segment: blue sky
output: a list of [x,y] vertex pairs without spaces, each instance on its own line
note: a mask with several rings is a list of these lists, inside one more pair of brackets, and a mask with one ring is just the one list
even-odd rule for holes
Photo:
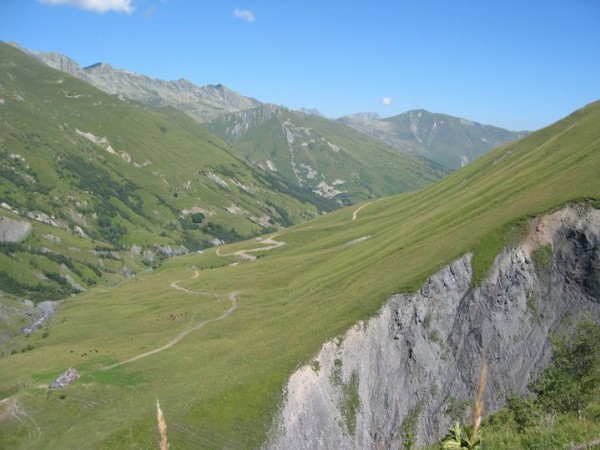
[[0,40],[14,41],[29,49],[64,53],[83,66],[100,61],[152,77],[166,79],[186,78],[199,85],[221,83],[247,96],[293,108],[315,108],[331,118],[358,112],[376,112],[386,117],[417,108],[454,115],[515,130],[540,128],[557,120],[584,105],[600,98],[600,0],[435,0],[309,1],[235,0],[0,0]]

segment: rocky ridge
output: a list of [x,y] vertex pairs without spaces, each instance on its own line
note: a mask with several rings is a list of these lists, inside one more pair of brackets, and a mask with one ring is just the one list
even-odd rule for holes
[[[469,401],[474,392],[483,358],[487,357],[490,366],[486,394],[486,413],[502,408],[505,395],[511,392],[524,393],[530,380],[534,380],[551,356],[550,332],[571,327],[581,317],[600,318],[600,210],[571,206],[533,221],[530,236],[518,247],[505,249],[496,259],[486,279],[476,288],[471,287],[472,256],[468,254],[455,261],[430,278],[415,295],[394,295],[381,310],[378,316],[357,325],[344,336],[325,345],[313,361],[293,374],[286,387],[284,404],[274,425],[268,448],[324,449],[329,448],[401,448],[409,432],[419,446],[441,438],[451,420],[446,410],[452,402]],[[546,261],[536,255],[551,247],[551,258]]]
[[116,68],[106,63],[97,63],[83,68],[74,61],[66,56],[56,52],[39,52],[22,48],[14,43],[10,43],[15,47],[53,68],[66,72],[95,86],[108,93],[117,95],[121,98],[152,106],[171,106],[184,112],[202,123],[222,115],[247,109],[255,108],[261,105],[259,101],[242,95],[220,84],[199,87],[185,79],[167,81]]

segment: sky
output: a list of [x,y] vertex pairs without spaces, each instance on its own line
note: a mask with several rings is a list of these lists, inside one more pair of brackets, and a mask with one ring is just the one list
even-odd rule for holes
[[413,109],[424,109],[515,130],[534,130],[546,126],[588,103],[600,99],[600,1],[596,0],[307,0],[303,1],[265,0],[0,0],[0,40],[13,41],[31,50],[60,52],[84,67],[99,62],[153,77],[169,80],[185,78],[200,86],[220,83],[246,96],[296,109],[312,107],[331,118],[362,112],[376,112],[385,118]]

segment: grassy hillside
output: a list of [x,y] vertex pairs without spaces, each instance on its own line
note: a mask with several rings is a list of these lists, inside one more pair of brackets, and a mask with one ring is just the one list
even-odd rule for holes
[[296,186],[304,187],[325,199],[332,199],[340,205],[347,205],[371,198],[414,190],[439,179],[446,174],[447,170],[429,160],[414,155],[402,154],[382,142],[332,120],[317,116],[293,111],[275,105],[265,105],[258,108],[231,114],[216,119],[205,125],[212,131],[231,143],[232,147],[245,159]]
[[[565,119],[514,144],[496,150],[440,182],[416,192],[365,203],[283,230],[268,240],[239,243],[173,259],[154,272],[111,288],[94,289],[67,301],[44,330],[14,340],[1,349],[0,390],[4,420],[0,422],[0,446],[8,448],[152,448],[158,441],[153,408],[159,398],[168,423],[171,448],[257,448],[263,441],[281,396],[286,377],[301,363],[309,361],[324,341],[341,334],[357,321],[373,315],[391,293],[414,290],[439,267],[466,252],[474,251],[477,276],[483,276],[493,256],[519,231],[522,220],[574,200],[600,202],[600,101],[580,110]],[[46,385],[71,365],[83,373],[79,380],[62,391],[48,391]],[[259,259],[239,262],[241,249]],[[161,348],[165,349],[131,361],[126,361]]]
[[[97,252],[129,250],[134,243],[142,251],[151,250],[157,257],[146,259],[148,266],[157,265],[161,257],[182,249],[195,250],[210,246],[214,238],[229,242],[252,237],[318,215],[315,206],[293,197],[304,195],[264,172],[257,170],[232,154],[226,144],[184,114],[172,108],[152,109],[124,102],[62,72],[53,70],[10,46],[0,44],[0,214],[28,220],[34,224],[34,231],[24,243],[12,246],[0,245],[0,289],[30,298],[41,286],[53,294],[40,293],[40,299],[61,298],[74,291],[65,280],[68,276],[84,287],[99,282],[104,271]],[[137,251],[137,261],[128,266],[130,270],[142,267],[141,251]]]

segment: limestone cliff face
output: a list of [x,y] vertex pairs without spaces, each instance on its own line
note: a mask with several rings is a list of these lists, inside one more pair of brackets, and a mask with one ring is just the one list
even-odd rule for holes
[[[500,408],[508,392],[525,392],[527,384],[548,362],[551,355],[550,332],[567,327],[583,316],[600,317],[600,211],[571,206],[534,221],[531,234],[521,246],[504,250],[496,259],[485,281],[475,289],[471,287],[471,255],[465,255],[430,278],[417,294],[393,296],[376,317],[357,325],[342,338],[325,344],[313,362],[292,375],[286,388],[286,399],[273,428],[269,448],[325,449],[334,448],[401,448],[406,435],[412,432],[418,446],[439,439],[450,423],[449,404],[472,399],[483,357],[488,356],[489,370],[486,397],[486,412]],[[545,263],[535,257],[536,249],[548,249],[552,247],[552,257]]]

